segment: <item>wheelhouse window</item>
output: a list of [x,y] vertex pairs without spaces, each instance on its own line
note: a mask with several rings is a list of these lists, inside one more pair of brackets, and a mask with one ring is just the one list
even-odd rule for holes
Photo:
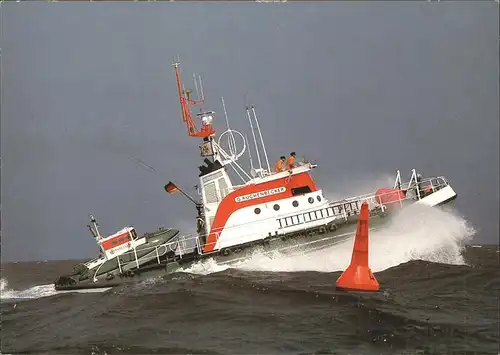
[[217,189],[216,191],[215,181],[212,181],[212,182],[205,184],[204,189],[205,187],[205,192],[206,202],[209,203],[214,203],[218,202]]

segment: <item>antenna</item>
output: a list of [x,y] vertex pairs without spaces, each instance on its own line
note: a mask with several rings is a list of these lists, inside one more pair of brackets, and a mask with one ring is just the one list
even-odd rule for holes
[[197,81],[196,75],[193,72],[193,79],[195,86],[195,88],[196,92],[198,101],[201,101],[200,96],[200,94]]
[[252,121],[250,115],[248,107],[246,109],[248,118],[249,120],[252,133],[255,146],[257,155],[258,162],[259,164],[259,168],[262,169],[262,166],[260,158],[259,150],[257,145],[257,141],[256,139]]
[[229,126],[228,116],[227,113],[225,103],[223,97],[221,97],[221,99],[225,116],[226,121],[227,125],[227,129],[229,133],[228,140],[229,151],[232,156],[236,155],[236,144],[233,133],[232,132]]
[[91,213],[89,216],[90,220],[90,222],[94,224],[95,231],[100,241],[101,238],[102,240],[102,238],[99,231],[98,226],[98,224],[95,218]]
[[203,89],[201,76],[193,73],[193,80],[195,85],[195,89],[197,94],[198,102],[204,103],[204,94]]
[[200,75],[198,75],[199,82],[201,95],[201,101],[204,101],[204,92],[202,84],[202,80]]
[[259,125],[255,110],[254,106],[252,104],[252,112],[253,112],[257,127],[259,133],[262,146],[265,157],[267,164],[269,174],[271,172],[266,150],[265,147],[261,131]]
[[246,134],[245,135],[245,141],[247,142],[249,155],[249,160],[250,162],[251,174],[254,170],[253,161],[252,159],[250,146],[248,142],[248,138]]

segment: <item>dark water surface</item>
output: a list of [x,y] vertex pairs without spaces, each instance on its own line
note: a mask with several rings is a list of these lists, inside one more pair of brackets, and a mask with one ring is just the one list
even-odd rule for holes
[[[441,264],[417,260],[408,262],[375,274],[382,287],[381,293],[351,293],[335,290],[335,281],[341,273],[299,272],[254,272],[231,269],[207,275],[175,274],[161,280],[115,288],[102,293],[84,294],[67,293],[26,300],[2,300],[2,353],[55,354],[153,354],[157,353],[250,354],[265,353],[310,354],[338,354],[439,353],[466,352],[498,354],[499,348],[499,306],[500,276],[498,246],[484,246],[480,248],[467,248],[463,253],[468,266]],[[21,290],[43,282],[49,283],[73,265],[74,261],[6,264],[2,268],[2,278],[9,280],[8,288]]]

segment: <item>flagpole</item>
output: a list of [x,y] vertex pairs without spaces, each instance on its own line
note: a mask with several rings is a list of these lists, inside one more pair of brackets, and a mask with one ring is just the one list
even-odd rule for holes
[[200,204],[196,201],[190,196],[182,190],[178,188],[178,189],[182,194],[196,205]]

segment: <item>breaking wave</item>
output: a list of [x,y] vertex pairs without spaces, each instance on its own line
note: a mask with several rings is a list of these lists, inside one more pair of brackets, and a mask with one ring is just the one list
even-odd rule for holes
[[39,285],[31,287],[25,290],[12,290],[8,288],[8,283],[7,279],[2,278],[0,282],[0,289],[1,299],[31,299],[49,296],[55,294],[56,292],[53,285]]
[[24,290],[13,290],[8,288],[8,281],[2,277],[1,281],[0,300],[17,299],[33,299],[50,296],[56,294],[57,292],[55,289],[53,284],[44,285],[40,285],[34,286]]
[[[414,204],[401,211],[383,228],[370,233],[370,245],[369,254],[370,266],[375,273],[412,260],[421,260],[440,263],[459,265],[465,264],[461,251],[466,244],[471,241],[475,231],[465,220],[451,211],[443,209]],[[238,269],[254,271],[291,272],[311,271],[330,272],[343,270],[349,265],[353,246],[354,236],[340,243],[324,249],[309,252],[302,250],[286,255],[278,251],[265,253],[257,250],[250,258],[231,265],[219,265],[213,260],[204,261],[193,265],[184,271],[197,274],[206,274],[222,271],[230,267]]]
[[51,296],[56,294],[73,292],[86,293],[103,292],[111,288],[93,289],[74,291],[56,291],[54,285],[55,284],[49,284],[39,285],[33,286],[24,290],[13,290],[8,288],[8,280],[3,278],[2,278],[0,282],[1,283],[0,296],[0,300],[15,300],[30,299],[34,299]]

